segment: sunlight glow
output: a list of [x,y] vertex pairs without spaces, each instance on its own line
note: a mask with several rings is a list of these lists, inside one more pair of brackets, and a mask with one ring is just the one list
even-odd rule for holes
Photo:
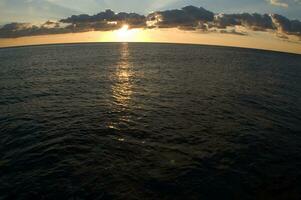
[[82,33],[72,33],[66,34],[46,35],[15,38],[3,39],[0,38],[0,47],[7,47],[29,45],[47,44],[70,43],[93,42],[148,42],[171,43],[199,44],[216,45],[253,48],[287,52],[301,54],[301,44],[300,39],[295,36],[289,36],[289,42],[280,38],[275,34],[268,32],[262,32],[248,31],[248,34],[243,36],[232,34],[208,33],[193,31],[185,31],[172,28],[160,29],[152,28],[154,29],[132,28],[125,26],[118,30],[112,31],[94,31]]
[[123,28],[121,28],[118,30],[117,30],[116,34],[117,38],[119,41],[123,41],[123,42],[131,40],[134,34],[133,30],[131,30],[129,29],[129,25],[126,24],[121,27]]
[[122,33],[127,33],[129,29],[129,25],[125,24],[125,26],[124,24],[120,30],[119,28],[119,32]]
[[124,42],[145,42],[147,41],[147,37],[146,39],[142,29],[131,29],[128,24],[124,24],[119,30],[113,31],[106,35],[101,35],[104,36],[100,39],[103,41]]

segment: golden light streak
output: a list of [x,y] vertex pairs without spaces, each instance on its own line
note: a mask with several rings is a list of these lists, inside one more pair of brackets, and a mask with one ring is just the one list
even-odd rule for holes
[[[110,78],[112,81],[111,89],[112,91],[112,96],[114,100],[114,104],[115,104],[112,109],[116,109],[115,112],[120,112],[125,111],[130,108],[131,100],[133,92],[133,79],[135,78],[135,74],[133,68],[134,66],[129,62],[130,53],[128,45],[128,43],[123,43],[120,46],[119,53],[120,51],[120,57],[119,62],[115,64],[115,70],[110,74]],[[108,122],[107,126],[110,128],[114,128],[117,129],[121,122],[125,122],[125,123],[129,120],[129,116],[125,114],[120,114],[117,120],[118,121],[112,121]]]
[[113,79],[115,84],[113,85],[112,86],[112,92],[116,102],[120,105],[124,107],[127,107],[132,94],[132,88],[131,79],[133,75],[133,74],[129,60],[129,50],[128,43],[123,43],[120,48],[119,52],[120,52],[120,60],[116,65],[116,70],[114,74],[112,74],[111,79]]

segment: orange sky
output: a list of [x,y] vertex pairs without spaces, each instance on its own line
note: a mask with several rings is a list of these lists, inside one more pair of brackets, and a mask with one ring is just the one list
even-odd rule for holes
[[271,50],[295,53],[301,54],[301,41],[294,37],[290,37],[290,40],[285,40],[278,37],[273,33],[265,32],[255,32],[249,31],[247,35],[240,35],[220,33],[207,33],[192,31],[184,31],[173,28],[174,29],[151,29],[147,30],[143,29],[132,29],[128,30],[126,26],[121,29],[114,31],[101,32],[97,31],[82,33],[62,34],[54,35],[34,36],[9,39],[0,39],[0,47],[20,46],[27,45],[47,44],[64,43],[94,42],[159,42],[178,43],[201,44],[242,47]]

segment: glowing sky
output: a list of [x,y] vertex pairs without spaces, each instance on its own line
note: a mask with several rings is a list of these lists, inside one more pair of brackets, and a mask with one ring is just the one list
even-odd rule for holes
[[272,50],[295,53],[301,54],[301,43],[297,40],[288,42],[269,32],[250,32],[248,36],[230,34],[212,33],[204,33],[179,30],[174,28],[172,29],[152,29],[148,30],[142,29],[132,29],[128,30],[126,26],[119,30],[102,32],[100,31],[96,31],[84,33],[77,33],[65,34],[38,36],[25,37],[9,39],[0,39],[0,47],[27,45],[49,44],[66,43],[95,42],[151,42],[174,43],[201,44],[211,45],[232,46],[251,48]]

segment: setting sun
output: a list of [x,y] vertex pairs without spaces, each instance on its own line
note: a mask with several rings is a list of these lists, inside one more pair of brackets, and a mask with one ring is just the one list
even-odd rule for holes
[[125,26],[124,24],[120,30],[119,28],[119,32],[123,34],[126,34],[127,33],[129,29],[129,25],[125,24]]
[[114,31],[104,32],[101,33],[101,37],[97,40],[100,42],[148,42],[149,40],[148,36],[144,30],[140,28],[134,28],[132,29],[128,24],[124,24],[120,29]]
[[117,29],[116,35],[118,40],[125,41],[129,41],[133,35],[133,30],[131,30],[129,29],[129,25],[126,24],[122,26],[122,29],[121,27],[118,31]]

